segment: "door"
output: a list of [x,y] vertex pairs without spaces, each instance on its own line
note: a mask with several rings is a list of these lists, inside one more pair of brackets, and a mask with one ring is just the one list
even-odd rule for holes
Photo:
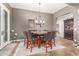
[[64,20],[64,38],[71,40],[73,40],[73,26],[74,24],[73,21],[74,23],[73,19],[66,19],[68,20]]

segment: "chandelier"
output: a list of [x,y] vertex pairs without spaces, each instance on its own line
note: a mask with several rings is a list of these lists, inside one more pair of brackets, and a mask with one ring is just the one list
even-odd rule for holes
[[40,7],[41,3],[38,3],[39,7],[39,13],[38,17],[36,17],[35,23],[38,25],[40,25],[40,27],[45,24],[45,22],[40,14]]

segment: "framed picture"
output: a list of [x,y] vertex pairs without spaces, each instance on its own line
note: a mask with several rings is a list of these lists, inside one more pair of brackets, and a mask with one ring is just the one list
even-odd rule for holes
[[35,27],[35,23],[34,19],[30,19],[28,20],[29,26],[29,28],[34,28]]

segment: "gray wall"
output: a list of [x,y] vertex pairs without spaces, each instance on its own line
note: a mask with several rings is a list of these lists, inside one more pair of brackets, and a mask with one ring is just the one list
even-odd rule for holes
[[77,32],[79,28],[78,23],[78,14],[77,9],[71,6],[68,6],[60,10],[53,15],[53,20],[54,24],[53,28],[55,31],[56,27],[56,18],[60,16],[62,16],[68,13],[72,13],[74,17],[74,28],[76,28],[76,32],[74,29],[74,40],[77,40],[77,44],[79,45],[79,35],[78,37],[79,33]]
[[[28,24],[28,19],[36,19],[36,17],[40,14],[37,12],[25,10],[20,9],[12,8],[12,26],[14,30],[18,33],[18,37],[21,38],[25,35],[23,35],[23,31],[24,31],[29,29]],[[43,28],[42,26],[42,29],[52,30],[52,15],[51,14],[41,13],[40,13],[42,17],[45,21],[45,24]],[[38,28],[38,30],[41,29],[41,28]],[[36,28],[32,28],[30,29],[34,29]]]

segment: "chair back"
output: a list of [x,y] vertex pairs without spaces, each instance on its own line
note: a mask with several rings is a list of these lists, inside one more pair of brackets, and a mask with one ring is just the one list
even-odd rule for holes
[[32,40],[33,39],[32,34],[29,30],[27,33],[27,38],[28,40]]
[[56,31],[52,31],[51,34],[52,32],[52,39],[55,39],[56,35]]
[[47,40],[52,39],[52,34],[53,33],[50,32],[46,33],[44,37],[46,41]]
[[49,33],[45,34],[44,38],[45,36],[45,40],[50,40],[55,39],[56,35],[56,31],[50,31],[52,32],[47,32]]
[[25,37],[27,38],[25,39],[28,39],[27,32],[28,31],[25,31],[23,32]]

